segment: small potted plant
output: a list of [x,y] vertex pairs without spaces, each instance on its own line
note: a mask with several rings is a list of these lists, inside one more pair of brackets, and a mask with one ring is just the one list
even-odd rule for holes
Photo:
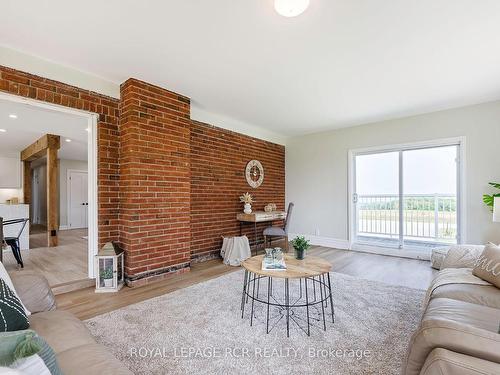
[[310,246],[309,241],[304,238],[306,237],[300,236],[299,236],[294,239],[290,242],[295,250],[296,255],[296,259],[300,260],[304,259],[305,253],[305,252]]
[[244,212],[245,214],[249,214],[252,213],[251,205],[253,202],[253,197],[247,192],[241,196],[240,197],[240,202],[244,203]]
[[110,268],[106,268],[100,272],[100,276],[102,280],[103,279],[105,288],[106,287],[112,287],[113,285],[113,270]]

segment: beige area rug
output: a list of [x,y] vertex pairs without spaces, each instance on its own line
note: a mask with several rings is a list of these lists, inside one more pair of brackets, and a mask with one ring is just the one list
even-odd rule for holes
[[[423,291],[354,278],[343,274],[332,273],[332,284],[334,291],[335,323],[328,322],[326,333],[316,321],[309,338],[295,324],[291,325],[290,339],[286,337],[285,320],[281,319],[272,332],[266,335],[265,320],[265,309],[256,305],[254,325],[249,327],[250,304],[246,306],[245,319],[241,319],[241,298],[243,275],[241,271],[230,274],[90,319],[86,323],[93,335],[136,374],[380,374],[384,375],[399,374],[410,337],[419,322]],[[277,320],[281,313],[276,308],[271,313]],[[291,286],[291,294],[298,292],[297,284]],[[262,289],[267,291],[266,283],[261,283]],[[312,317],[317,316],[317,311],[312,311]]]

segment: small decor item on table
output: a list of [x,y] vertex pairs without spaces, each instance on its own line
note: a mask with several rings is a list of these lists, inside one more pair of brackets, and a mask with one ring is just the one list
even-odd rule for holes
[[240,202],[244,203],[244,213],[247,214],[251,214],[252,212],[251,205],[253,202],[253,197],[247,192],[241,196],[240,197]]
[[96,256],[96,263],[95,267],[96,271],[96,288],[95,292],[116,292],[122,288],[124,284],[124,252],[115,244],[110,242],[105,244]]
[[262,264],[262,270],[266,270],[285,271],[287,268],[284,260],[283,255],[281,248],[265,248],[266,255],[263,259]]
[[277,208],[276,204],[272,203],[267,204],[264,208],[264,211],[269,213],[270,212],[276,211],[276,206]]
[[292,246],[294,247],[296,255],[296,259],[300,260],[304,259],[305,253],[305,252],[310,246],[309,241],[304,238],[306,237],[300,236],[297,237],[291,241]]

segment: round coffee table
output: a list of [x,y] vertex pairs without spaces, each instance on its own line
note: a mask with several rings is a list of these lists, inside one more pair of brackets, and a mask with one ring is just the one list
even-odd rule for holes
[[[294,323],[309,336],[311,326],[310,307],[320,308],[320,317],[322,316],[323,329],[326,330],[326,316],[325,312],[330,304],[332,322],[334,323],[334,310],[330,276],[332,265],[325,259],[313,256],[307,256],[301,261],[288,254],[283,254],[287,270],[262,270],[262,263],[264,255],[255,256],[246,260],[241,264],[245,271],[241,304],[241,315],[244,319],[245,305],[250,302],[251,306],[250,325],[253,325],[255,303],[266,305],[266,333],[270,332],[277,324],[277,321],[270,329],[270,307],[278,308],[280,315],[279,322],[282,317],[286,318],[286,328],[288,338],[290,330],[290,321]],[[261,279],[267,279],[267,292],[260,293],[260,285]],[[283,293],[281,297],[277,292],[275,284],[279,284],[283,281]],[[297,293],[290,294],[291,283],[297,285],[298,280]],[[305,310],[305,320],[299,316],[299,310]],[[301,323],[307,323],[306,329]]]

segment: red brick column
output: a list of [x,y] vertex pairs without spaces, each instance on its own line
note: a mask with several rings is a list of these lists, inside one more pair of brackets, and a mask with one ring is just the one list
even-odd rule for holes
[[129,79],[121,85],[120,118],[120,242],[126,253],[125,269],[129,285],[138,285],[163,278],[170,273],[189,270],[190,254],[190,99],[158,87],[133,79]]

